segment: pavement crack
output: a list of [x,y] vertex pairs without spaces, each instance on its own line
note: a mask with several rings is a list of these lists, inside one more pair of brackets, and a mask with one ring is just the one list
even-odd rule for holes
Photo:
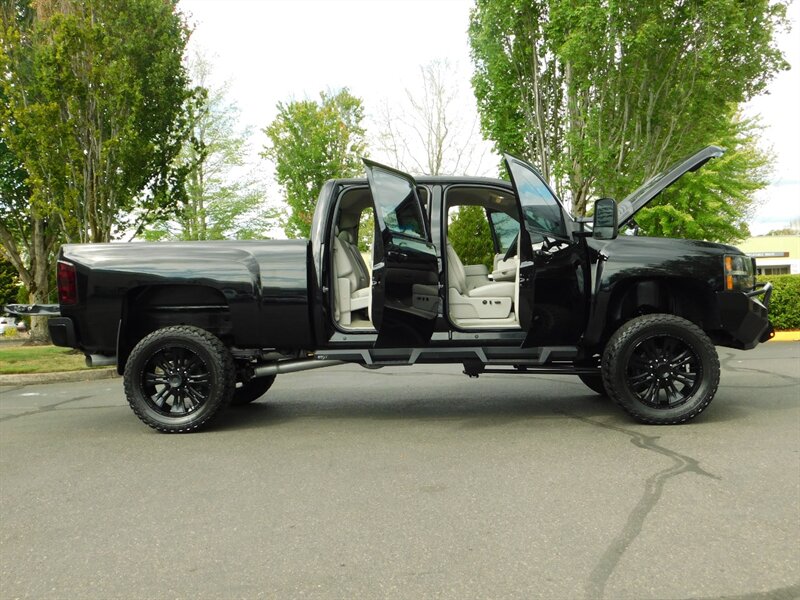
[[11,420],[23,417],[42,413],[52,411],[63,405],[92,397],[90,396],[80,396],[71,399],[39,407],[37,409],[17,414],[4,416],[0,417],[0,422]]
[[639,448],[657,453],[667,457],[673,461],[672,465],[653,474],[646,479],[642,496],[629,514],[625,524],[619,534],[609,544],[591,573],[585,588],[585,597],[591,599],[603,597],[607,583],[619,564],[623,555],[642,531],[644,523],[661,498],[667,481],[681,474],[692,473],[717,480],[721,478],[702,468],[696,459],[665,447],[657,443],[661,436],[649,436],[639,432],[601,422],[586,417],[565,413],[568,417],[582,421],[590,425],[607,429],[621,433],[629,437],[632,443]]

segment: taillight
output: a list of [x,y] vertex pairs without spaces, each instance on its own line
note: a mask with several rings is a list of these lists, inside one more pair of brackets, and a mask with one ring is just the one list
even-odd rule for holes
[[57,281],[59,301],[60,305],[71,304],[76,304],[78,301],[77,284],[77,278],[75,266],[73,264],[61,261],[57,262]]

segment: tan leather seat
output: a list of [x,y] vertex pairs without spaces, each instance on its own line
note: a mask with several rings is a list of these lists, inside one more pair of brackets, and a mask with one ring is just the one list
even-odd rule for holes
[[516,282],[512,281],[480,283],[471,288],[468,284],[464,266],[451,244],[447,243],[449,303],[450,315],[457,319],[504,319],[509,316],[513,307],[513,301],[515,296]]
[[369,272],[362,258],[351,232],[343,230],[337,233],[334,239],[333,255],[334,259],[334,276],[335,318],[341,325],[350,325],[352,321],[352,312],[369,307],[371,298],[371,280]]

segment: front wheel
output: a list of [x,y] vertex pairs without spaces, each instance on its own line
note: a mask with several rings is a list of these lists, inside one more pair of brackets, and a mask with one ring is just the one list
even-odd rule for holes
[[602,358],[602,374],[605,387],[612,399],[637,420],[650,424],[676,424],[691,420],[703,411],[713,399],[719,384],[720,372],[719,360],[713,343],[701,329],[689,321],[678,316],[665,314],[651,314],[635,318],[622,325],[609,340]]
[[171,433],[192,431],[205,424],[230,402],[235,387],[235,366],[230,352],[218,338],[204,330],[189,326],[172,326],[155,331],[144,338],[136,345],[127,362],[124,375],[124,388],[129,403],[135,414],[145,423],[158,431]]

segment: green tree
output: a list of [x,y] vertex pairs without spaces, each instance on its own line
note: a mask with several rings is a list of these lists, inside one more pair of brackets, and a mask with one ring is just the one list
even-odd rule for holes
[[[16,299],[23,302],[49,303],[51,299],[51,268],[55,251],[61,238],[59,218],[46,202],[32,200],[31,179],[20,158],[8,145],[8,137],[20,133],[20,124],[4,111],[8,104],[8,73],[5,78],[0,78],[0,155],[0,256],[15,267],[23,284]],[[20,36],[20,32],[30,29],[34,21],[34,12],[28,2],[0,4],[0,26],[0,65],[2,65],[6,50]],[[46,319],[32,319],[31,336],[36,341],[46,341],[49,336],[46,325]],[[24,73],[29,77],[34,67],[30,60],[21,60],[16,64],[17,74]],[[27,291],[27,296],[22,295],[23,290]]]
[[460,206],[448,227],[448,240],[452,245],[459,257],[465,265],[476,264],[485,264],[490,271],[493,267],[494,249],[488,222],[484,208],[480,206]]
[[3,136],[28,173],[32,203],[46,205],[60,219],[62,232],[70,241],[108,242],[119,228],[133,225],[126,217],[150,218],[163,212],[174,190],[181,187],[171,166],[187,134],[183,108],[191,93],[182,59],[189,32],[174,3],[160,0],[41,0],[27,23],[4,18],[4,34],[0,51],[0,67],[7,75],[0,82],[5,94]]
[[494,141],[498,150],[518,154],[535,161],[562,196],[570,196],[575,214],[585,214],[587,202],[594,195],[619,197],[681,156],[727,134],[736,106],[762,90],[777,70],[788,68],[773,40],[775,32],[785,24],[785,3],[766,0],[709,0],[702,2],[677,3],[669,0],[639,3],[592,0],[577,2],[558,0],[478,0],[471,17],[470,40],[475,71],[473,85],[485,134]]
[[16,268],[8,261],[0,257],[0,313],[2,313],[2,307],[8,304],[15,303],[20,289]]
[[145,237],[150,240],[169,239],[192,240],[221,239],[249,239],[264,238],[276,214],[264,206],[265,192],[257,174],[246,171],[246,158],[250,129],[241,130],[238,125],[239,107],[227,99],[227,83],[217,87],[211,84],[212,65],[203,54],[196,53],[189,63],[189,72],[198,92],[188,108],[187,117],[191,131],[191,138],[185,142],[177,160],[179,167],[185,174],[186,189],[175,217],[155,223],[145,231]]
[[350,177],[364,172],[359,157],[366,150],[365,131],[361,124],[364,114],[362,101],[344,89],[336,93],[321,93],[319,101],[305,100],[278,104],[278,116],[264,130],[270,142],[261,155],[275,163],[275,180],[282,186],[290,212],[284,228],[289,237],[309,237],[314,210],[320,190],[326,180],[337,177]]
[[[32,302],[48,302],[54,253],[60,241],[108,242],[116,230],[132,226],[129,216],[144,220],[162,215],[173,203],[173,192],[182,188],[179,174],[170,168],[187,132],[182,118],[185,101],[191,96],[181,57],[189,33],[172,0],[40,0],[33,5],[27,0],[16,0],[0,5],[0,136],[4,165],[0,211],[4,217],[0,235],[4,256],[16,267]],[[32,333],[35,338],[46,337],[46,328],[35,318]]]
[[693,173],[688,173],[637,214],[636,221],[644,234],[650,236],[704,239],[730,243],[734,243],[750,236],[747,220],[751,216],[755,192],[768,183],[768,158],[756,145],[759,132],[757,125],[752,120],[743,120],[734,115],[731,119],[726,121],[727,131],[712,141],[729,150],[726,154],[709,162],[701,169]]

